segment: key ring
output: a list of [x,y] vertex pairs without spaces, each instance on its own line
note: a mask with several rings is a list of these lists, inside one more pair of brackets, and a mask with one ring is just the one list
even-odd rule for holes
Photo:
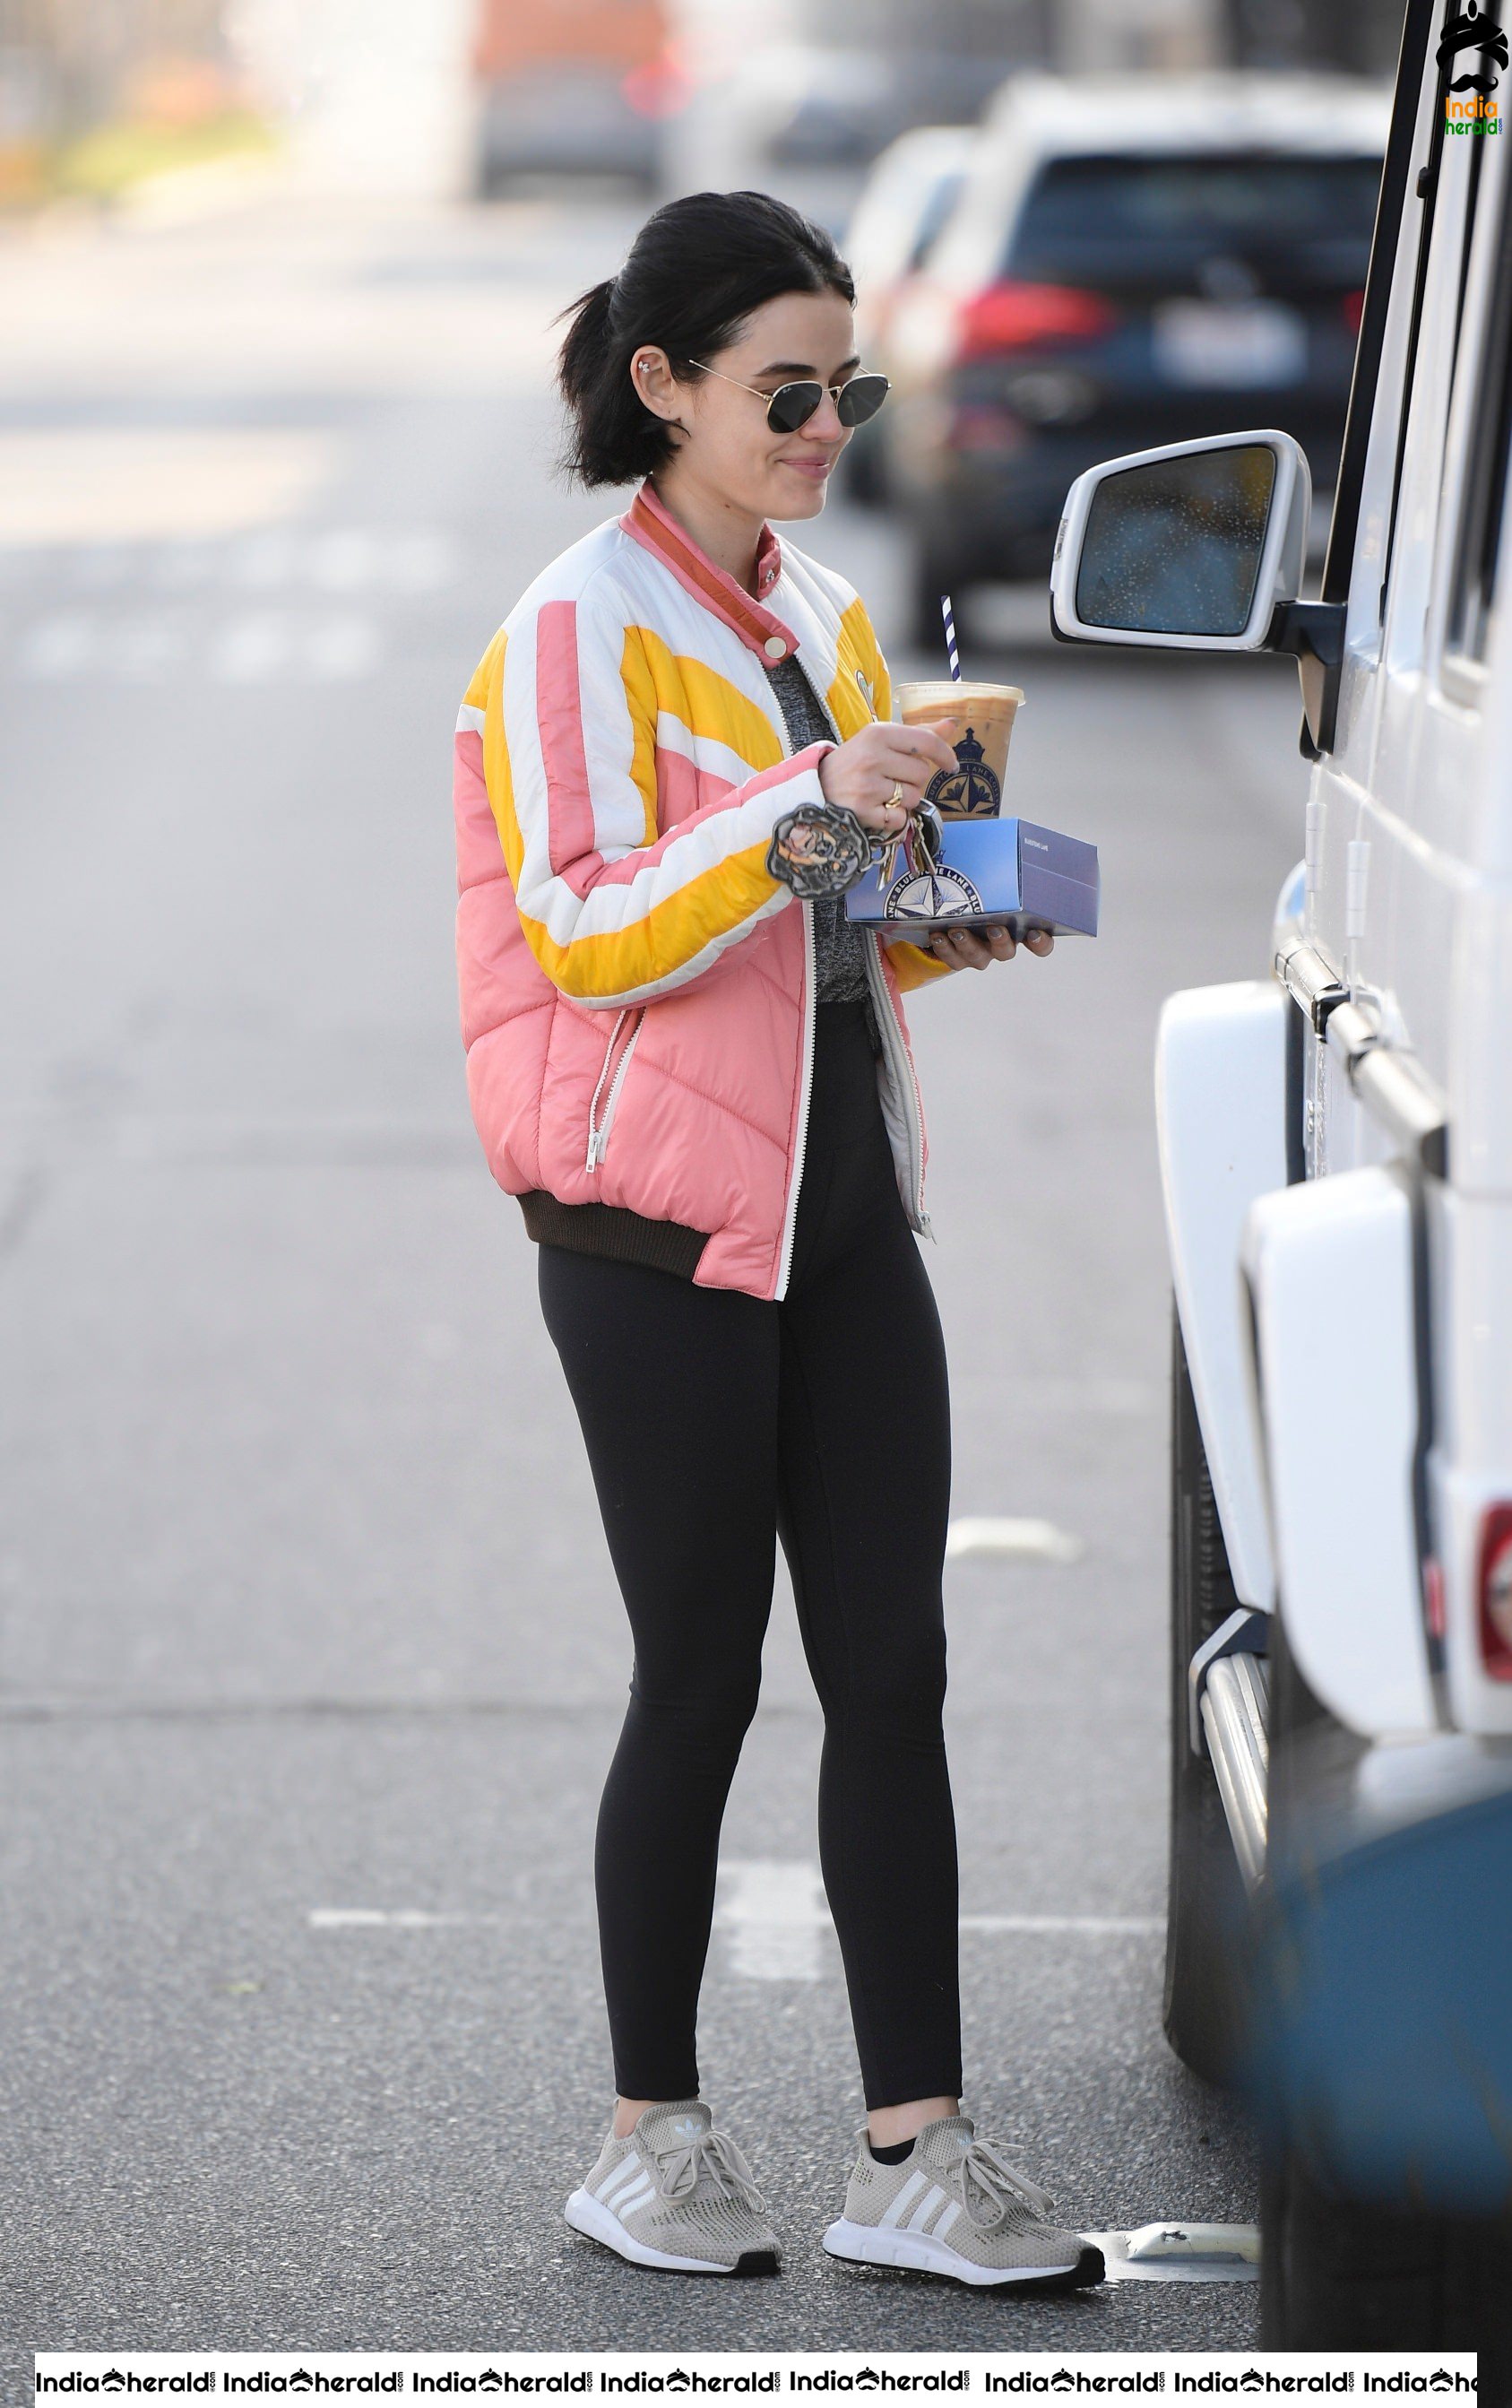
[[936,805],[926,797],[914,816],[910,833],[918,855],[917,866],[931,875],[938,868],[943,854],[944,843],[943,821]]
[[943,824],[936,806],[926,798],[897,833],[882,838],[879,859],[879,881],[884,889],[891,884],[895,873],[898,852],[902,847],[910,875],[931,875],[937,869],[943,853]]

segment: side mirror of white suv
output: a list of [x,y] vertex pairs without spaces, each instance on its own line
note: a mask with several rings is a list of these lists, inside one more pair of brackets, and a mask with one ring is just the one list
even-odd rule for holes
[[1305,455],[1294,438],[1278,429],[1259,429],[1157,448],[1107,461],[1087,471],[1071,486],[1057,538],[1050,584],[1052,632],[1061,640],[1218,652],[1286,652],[1298,657],[1312,750],[1332,750],[1343,612],[1336,607],[1300,600],[1311,506],[1311,478]]

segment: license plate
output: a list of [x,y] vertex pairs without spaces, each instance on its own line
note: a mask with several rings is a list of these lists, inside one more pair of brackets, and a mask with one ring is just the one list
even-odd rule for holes
[[1305,373],[1306,363],[1305,328],[1297,314],[1278,304],[1262,303],[1230,305],[1175,300],[1156,309],[1153,324],[1156,367],[1171,382],[1190,386],[1235,387],[1272,387],[1297,382]]

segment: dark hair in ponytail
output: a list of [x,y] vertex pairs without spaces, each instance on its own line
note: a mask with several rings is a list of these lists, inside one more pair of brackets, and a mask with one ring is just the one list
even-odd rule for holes
[[586,291],[559,316],[573,321],[561,348],[557,380],[569,411],[568,436],[560,465],[567,476],[590,487],[635,482],[668,462],[678,447],[674,429],[644,406],[630,379],[630,361],[638,345],[663,347],[680,380],[697,381],[693,359],[706,359],[737,340],[746,318],[764,302],[787,293],[834,291],[854,303],[854,281],[828,234],[781,200],[757,191],[695,193],[666,203],[647,220],[618,274]]

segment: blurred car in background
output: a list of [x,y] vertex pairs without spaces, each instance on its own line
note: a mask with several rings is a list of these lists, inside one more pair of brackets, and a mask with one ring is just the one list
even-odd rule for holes
[[670,47],[667,13],[661,0],[536,0],[525,10],[514,0],[484,0],[477,19],[472,63],[478,95],[476,189],[483,198],[506,191],[514,179],[537,176],[585,175],[622,178],[648,191],[656,189],[661,174],[663,121],[686,99],[686,85]]
[[1009,41],[990,56],[967,56],[937,44],[925,49],[775,39],[761,21],[749,25],[735,0],[721,0],[718,43],[691,42],[688,56],[696,62],[670,165],[676,189],[757,187],[778,192],[838,236],[856,222],[859,196],[873,192],[874,165],[903,135],[974,128],[984,100],[1015,64]]
[[939,593],[949,590],[963,628],[963,595],[975,582],[1045,577],[1067,486],[1086,466],[1110,454],[1221,431],[1239,418],[1285,429],[1305,445],[1320,492],[1336,472],[1390,110],[1389,93],[1348,77],[1232,75],[1069,79],[1024,73],[1003,86],[984,122],[961,194],[926,265],[891,312],[877,365],[894,380],[881,437],[887,483],[911,530],[915,639],[937,640]]
[[[857,202],[842,245],[857,288],[856,322],[859,349],[866,364],[881,360],[890,321],[911,279],[920,270],[960,196],[976,136],[974,128],[930,125],[899,136],[878,157]],[[842,480],[849,496],[863,503],[880,501],[887,492],[881,420],[872,420],[856,430],[842,457]]]
[[772,168],[860,166],[868,164],[892,130],[896,109],[894,67],[885,53],[793,44],[764,47],[746,63],[737,87],[748,133],[764,165]]

